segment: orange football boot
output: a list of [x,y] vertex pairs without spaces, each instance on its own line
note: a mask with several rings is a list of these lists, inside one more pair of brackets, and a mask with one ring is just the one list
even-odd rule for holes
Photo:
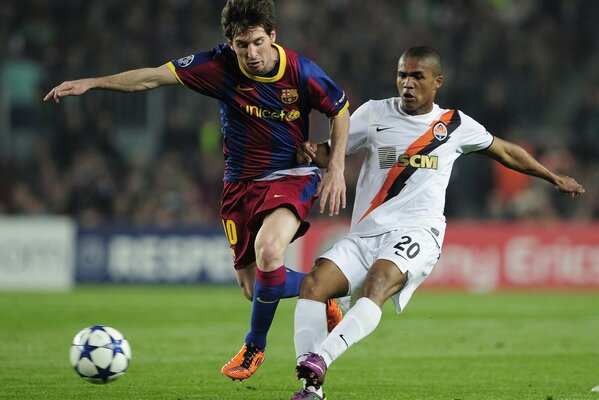
[[262,351],[256,346],[250,343],[251,344],[244,344],[241,349],[234,358],[233,358],[225,365],[221,369],[222,374],[234,380],[243,380],[252,376],[263,361],[264,357],[264,351]]
[[337,325],[342,319],[343,315],[338,303],[335,299],[329,299],[326,304],[327,331],[330,333]]

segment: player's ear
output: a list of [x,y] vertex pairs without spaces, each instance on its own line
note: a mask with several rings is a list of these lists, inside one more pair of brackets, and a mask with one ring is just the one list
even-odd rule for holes
[[434,82],[434,86],[435,90],[439,89],[442,85],[443,81],[443,77],[442,75],[438,75],[435,79]]
[[276,31],[273,29],[269,35],[270,38],[273,43],[276,41]]

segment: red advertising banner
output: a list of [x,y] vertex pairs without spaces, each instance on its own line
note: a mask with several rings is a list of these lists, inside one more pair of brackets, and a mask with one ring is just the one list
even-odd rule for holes
[[[460,288],[477,291],[490,291],[501,288],[599,288],[599,223],[576,223],[554,222],[550,223],[474,222],[449,222],[440,260],[423,286],[439,288]],[[331,222],[316,221],[302,244],[301,257],[301,265],[304,270],[309,270],[315,258],[348,232],[349,226],[347,222]]]

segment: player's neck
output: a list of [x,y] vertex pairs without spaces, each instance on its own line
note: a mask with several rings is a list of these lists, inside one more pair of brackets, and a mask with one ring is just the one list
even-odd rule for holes
[[259,76],[266,77],[272,77],[276,75],[277,74],[280,60],[279,53],[278,49],[276,47],[272,46],[273,56],[272,62],[272,66],[264,73]]

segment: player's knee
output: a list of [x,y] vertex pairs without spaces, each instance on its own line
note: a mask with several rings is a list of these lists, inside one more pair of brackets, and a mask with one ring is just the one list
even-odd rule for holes
[[322,285],[318,279],[313,274],[309,274],[304,277],[301,283],[300,290],[300,298],[318,301],[325,301],[330,297],[326,291],[326,285]]
[[256,259],[258,268],[263,269],[270,270],[278,267],[282,265],[283,261],[284,252],[286,247],[279,244],[273,241],[274,242],[261,243],[256,245]]
[[383,305],[386,301],[392,295],[387,295],[386,293],[376,292],[377,291],[362,290],[360,298],[361,297],[365,297],[369,299],[382,308]]
[[404,287],[407,280],[407,274],[399,274],[401,275],[382,273],[377,273],[375,274],[369,274],[362,288],[361,295],[370,299],[381,306],[385,301]]

